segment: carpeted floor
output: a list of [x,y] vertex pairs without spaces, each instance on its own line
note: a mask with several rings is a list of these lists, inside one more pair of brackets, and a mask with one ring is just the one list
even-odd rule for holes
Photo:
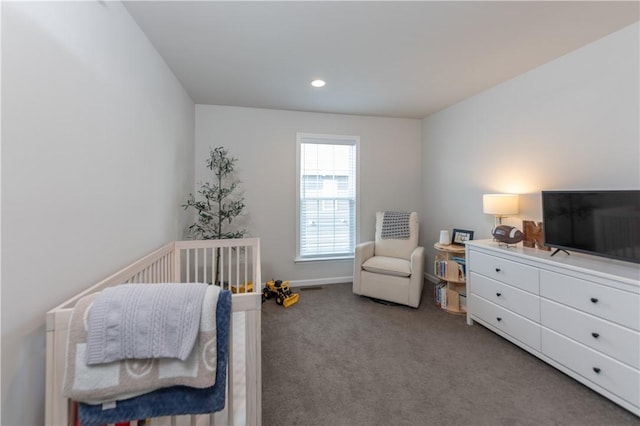
[[349,283],[323,286],[313,289],[294,289],[300,296],[300,302],[289,308],[278,307],[272,299],[263,303],[262,320],[263,388],[263,422],[264,426],[311,425],[640,425],[639,418],[479,325],[467,326],[464,317],[449,314],[433,305],[432,284],[426,284],[420,309],[379,304],[367,298],[353,295]]

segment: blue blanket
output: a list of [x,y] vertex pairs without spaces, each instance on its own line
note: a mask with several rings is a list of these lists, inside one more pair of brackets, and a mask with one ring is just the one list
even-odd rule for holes
[[129,399],[117,401],[115,408],[103,409],[103,405],[94,405],[79,403],[79,418],[82,426],[94,426],[164,416],[192,414],[202,414],[220,411],[225,407],[226,381],[229,341],[229,331],[231,315],[231,292],[227,290],[220,292],[216,313],[217,327],[217,360],[216,381],[213,387],[200,389],[183,386],[175,386],[161,389]]

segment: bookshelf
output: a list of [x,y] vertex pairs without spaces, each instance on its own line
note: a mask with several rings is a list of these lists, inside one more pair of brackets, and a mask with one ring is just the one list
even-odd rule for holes
[[436,242],[433,247],[437,250],[437,254],[434,260],[434,274],[439,281],[436,285],[434,297],[437,305],[448,312],[455,314],[466,314],[466,270],[465,247],[453,244],[445,245]]

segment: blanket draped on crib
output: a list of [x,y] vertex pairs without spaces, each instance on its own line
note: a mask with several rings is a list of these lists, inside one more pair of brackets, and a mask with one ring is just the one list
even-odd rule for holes
[[229,341],[229,331],[231,315],[231,291],[225,290],[219,293],[216,312],[217,334],[216,344],[217,354],[215,384],[210,387],[199,389],[183,386],[174,386],[160,389],[132,398],[117,401],[114,408],[105,408],[102,404],[98,405],[79,403],[79,418],[82,426],[96,426],[106,424],[164,416],[211,413],[222,410],[225,406],[226,386],[226,371],[228,359]]
[[175,358],[185,361],[191,352],[197,336],[202,304],[207,285],[202,283],[184,283],[177,285],[173,283],[160,283],[150,285],[124,284],[108,288],[99,293],[88,315],[87,353],[86,357],[88,365],[102,364],[125,359]]
[[[78,401],[96,404],[106,401],[125,399],[164,387],[181,385],[198,388],[210,387],[214,383],[216,375],[216,308],[221,291],[220,287],[203,284],[205,291],[201,306],[198,322],[199,326],[198,334],[190,355],[184,362],[174,358],[130,359],[95,365],[87,365],[85,358],[87,335],[87,318],[95,305],[96,293],[86,296],[77,302],[70,319],[68,347],[67,352],[68,356],[64,380],[63,395],[69,398]],[[161,284],[134,284],[139,287],[155,288]],[[185,284],[170,284],[174,287],[179,287]]]

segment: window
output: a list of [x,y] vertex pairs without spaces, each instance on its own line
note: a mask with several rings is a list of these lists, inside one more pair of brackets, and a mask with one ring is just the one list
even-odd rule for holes
[[318,135],[298,133],[297,138],[298,179],[297,188],[298,224],[297,229],[298,241],[297,260],[309,260],[329,258],[353,257],[356,238],[356,193],[357,149],[360,137],[352,136]]

